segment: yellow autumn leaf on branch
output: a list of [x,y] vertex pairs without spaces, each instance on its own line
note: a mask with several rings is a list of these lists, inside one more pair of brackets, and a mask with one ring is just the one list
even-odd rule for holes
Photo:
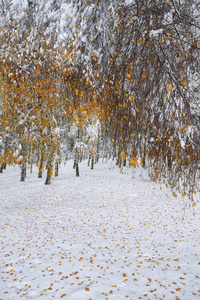
[[173,86],[169,85],[168,90],[171,91],[172,91],[172,87]]

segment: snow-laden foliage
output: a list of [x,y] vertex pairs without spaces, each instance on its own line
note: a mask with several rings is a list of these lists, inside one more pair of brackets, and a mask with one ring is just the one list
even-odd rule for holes
[[[198,190],[200,137],[199,132],[199,76],[200,30],[199,19],[200,9],[198,1],[190,0],[158,0],[142,1],[138,0],[108,1],[69,0],[51,1],[28,0],[10,1],[0,1],[1,24],[0,45],[1,115],[1,166],[6,162],[20,162],[23,170],[28,163],[38,163],[40,176],[46,163],[50,178],[53,171],[53,165],[62,159],[72,157],[77,145],[84,143],[85,155],[97,161],[99,155],[116,158],[118,166],[128,163],[135,166],[139,162],[148,169],[153,181],[164,180],[174,191],[179,190],[183,195],[187,194],[193,201],[193,194]],[[94,140],[89,134],[90,128],[94,128],[95,134]],[[72,128],[76,128],[76,133],[72,135]]]

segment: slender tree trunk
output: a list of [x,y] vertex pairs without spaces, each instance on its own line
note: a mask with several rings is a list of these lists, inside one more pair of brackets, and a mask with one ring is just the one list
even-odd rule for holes
[[74,160],[73,169],[77,168],[76,167],[76,157]]
[[121,149],[119,149],[118,154],[118,156],[116,164],[117,166],[121,167],[122,163],[121,154]]
[[39,167],[38,178],[42,178],[42,174],[44,159],[43,155],[42,153]]
[[90,165],[91,155],[89,153],[88,162],[88,168]]
[[82,151],[79,156],[79,162],[81,163],[83,160],[83,156]]
[[21,182],[25,181],[26,173],[26,168],[25,163],[23,160],[21,163],[21,177],[20,181],[23,181]]
[[58,176],[59,165],[58,160],[56,160],[55,167],[55,176]]
[[126,167],[126,156],[123,162],[123,166]]
[[94,158],[92,156],[91,165],[91,170],[95,169],[94,168]]
[[75,152],[74,166],[76,171],[76,177],[79,177],[79,163],[78,165],[79,161],[79,155],[77,149]]
[[142,162],[142,166],[145,170],[146,164],[146,143],[144,146],[143,155]]
[[6,163],[3,163],[3,169],[6,169]]
[[99,135],[98,133],[98,137],[97,148],[96,159],[96,163],[100,162],[99,161]]
[[50,159],[47,164],[47,174],[46,178],[45,185],[50,185],[51,181],[52,171],[52,162]]
[[79,177],[79,165],[77,161],[76,164],[76,177]]
[[1,164],[0,169],[0,173],[3,173],[4,165],[5,164]]
[[168,171],[170,171],[172,167],[172,162],[170,154],[169,153],[167,157]]
[[30,170],[30,174],[32,174],[33,165],[32,167],[33,163],[32,152],[32,145],[33,144],[29,145],[29,155],[30,159],[29,160]]

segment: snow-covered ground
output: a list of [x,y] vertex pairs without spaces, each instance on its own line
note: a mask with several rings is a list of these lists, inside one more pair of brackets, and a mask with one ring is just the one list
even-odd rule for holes
[[119,172],[118,168],[113,169],[110,162],[96,164],[94,170],[90,170],[84,161],[80,166],[80,178],[75,177],[71,161],[62,166],[59,177],[54,179],[49,187],[44,185],[45,178],[37,179],[37,169],[27,176],[26,182],[20,182],[20,169],[16,167],[8,167],[0,177],[0,299],[6,300],[29,299],[61,299],[74,300],[91,299],[96,300],[111,299],[179,299],[191,300],[200,298],[200,212],[199,203],[196,207],[196,216],[188,209],[183,221],[182,200],[172,196],[171,192],[161,185],[150,182],[144,173],[141,179],[139,168],[133,179],[131,170],[123,174]]

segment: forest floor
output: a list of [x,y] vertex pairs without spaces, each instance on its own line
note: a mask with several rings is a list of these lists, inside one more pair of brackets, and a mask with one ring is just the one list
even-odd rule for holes
[[139,168],[133,176],[131,169],[125,169],[121,174],[119,168],[114,168],[111,162],[96,164],[94,170],[89,169],[86,162],[80,163],[80,178],[75,177],[75,172],[72,167],[72,161],[68,161],[66,165],[62,165],[59,177],[54,178],[50,186],[44,186],[45,178],[37,179],[37,170],[33,168],[33,175],[28,172],[26,182],[20,182],[20,167],[8,167],[0,177],[0,299],[5,300],[32,299],[54,299],[81,300],[86,299],[100,300],[108,299],[112,300],[129,299],[172,299],[191,300],[200,298],[200,203],[196,207],[196,216],[189,207],[183,220],[182,199],[173,197],[171,192],[163,185],[152,183],[144,172],[141,178]]

